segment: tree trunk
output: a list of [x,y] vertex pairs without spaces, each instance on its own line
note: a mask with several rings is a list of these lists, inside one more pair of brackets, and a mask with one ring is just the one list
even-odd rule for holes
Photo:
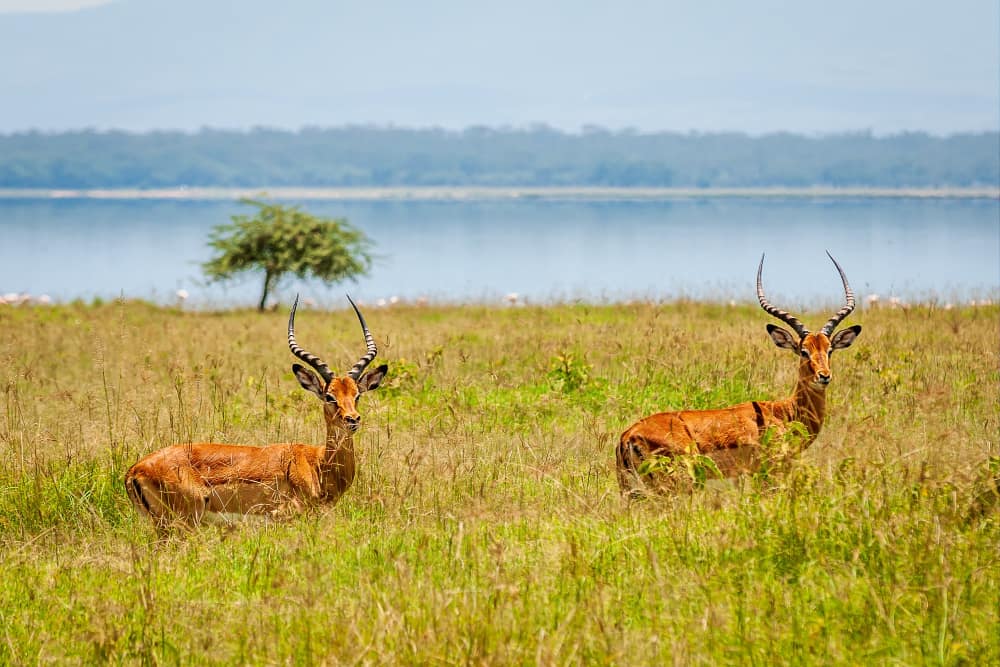
[[258,310],[262,312],[265,310],[266,301],[270,291],[273,286],[275,275],[272,271],[266,269],[262,295],[259,303]]

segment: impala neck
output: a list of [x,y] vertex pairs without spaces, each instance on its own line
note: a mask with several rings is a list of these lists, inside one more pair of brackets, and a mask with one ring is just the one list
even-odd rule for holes
[[352,485],[356,472],[356,464],[352,433],[343,427],[327,418],[327,435],[320,469],[323,489],[328,496],[339,497]]
[[811,438],[815,438],[821,430],[825,416],[826,386],[817,387],[813,383],[814,373],[807,361],[802,361],[799,366],[799,376],[791,400],[791,412],[790,419],[801,422],[806,428]]

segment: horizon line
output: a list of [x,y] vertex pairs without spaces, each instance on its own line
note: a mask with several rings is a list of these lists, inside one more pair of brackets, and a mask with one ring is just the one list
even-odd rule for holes
[[129,129],[117,127],[83,126],[58,129],[48,128],[26,128],[0,131],[0,137],[32,135],[50,136],[80,134],[130,135],[181,134],[190,136],[211,133],[226,133],[238,135],[247,135],[257,132],[293,134],[351,130],[413,132],[433,132],[458,135],[479,131],[515,134],[527,134],[539,132],[549,132],[571,137],[603,134],[629,136],[673,135],[687,137],[740,135],[752,139],[780,136],[790,136],[809,139],[867,136],[876,139],[891,138],[910,135],[922,135],[935,138],[1000,134],[1000,127],[977,129],[959,129],[940,132],[928,129],[903,129],[892,131],[878,131],[869,127],[852,129],[803,131],[778,129],[758,132],[746,130],[730,129],[703,130],[694,128],[680,129],[643,129],[632,126],[613,127],[596,124],[584,124],[572,130],[542,122],[519,124],[490,124],[472,123],[459,128],[440,125],[399,125],[392,123],[358,122],[326,125],[304,124],[294,127],[261,124],[248,126],[221,126],[205,125],[198,128],[162,128]]

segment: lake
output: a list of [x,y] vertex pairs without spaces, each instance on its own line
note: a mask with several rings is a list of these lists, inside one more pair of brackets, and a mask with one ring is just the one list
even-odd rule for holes
[[[750,196],[609,200],[551,197],[463,200],[295,200],[312,214],[346,218],[373,238],[378,258],[370,277],[328,288],[319,283],[286,283],[277,295],[287,303],[297,290],[323,304],[342,305],[344,291],[367,303],[390,299],[501,303],[505,294],[517,293],[520,302],[659,300],[682,298],[753,301],[755,273],[762,252],[766,252],[764,282],[772,301],[790,308],[839,302],[842,293],[837,273],[823,252],[828,249],[844,268],[859,298],[876,293],[883,299],[959,301],[997,297],[1000,286],[1000,202],[994,198],[805,197]],[[258,277],[227,285],[205,285],[198,265],[211,255],[206,243],[210,228],[252,208],[227,200],[137,200],[23,198],[0,200],[0,293],[47,294],[54,300],[130,297],[172,303],[179,288],[188,291],[190,307],[207,307],[255,304],[260,288]]]

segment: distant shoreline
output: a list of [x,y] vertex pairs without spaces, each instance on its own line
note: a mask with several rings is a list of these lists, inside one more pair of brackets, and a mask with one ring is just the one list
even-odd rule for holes
[[893,198],[932,199],[1000,199],[1000,188],[992,187],[893,188],[871,187],[750,187],[728,188],[574,187],[522,187],[436,186],[416,187],[403,186],[399,187],[301,187],[245,188],[201,187],[98,189],[20,189],[0,188],[0,200],[27,200],[32,199],[55,200],[80,199],[103,200],[238,200],[244,198],[262,198],[272,200],[388,201],[486,201],[509,200],[590,200],[595,201],[736,198]]

